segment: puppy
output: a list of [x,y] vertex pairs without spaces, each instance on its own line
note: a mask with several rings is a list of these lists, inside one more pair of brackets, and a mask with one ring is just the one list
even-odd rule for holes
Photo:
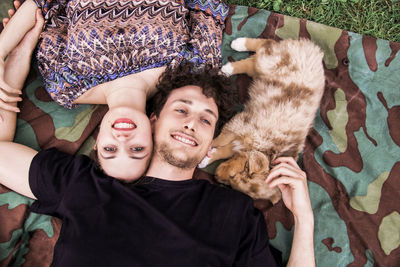
[[237,114],[225,125],[220,134],[213,142],[213,152],[211,157],[202,162],[202,166],[209,164],[214,161],[220,159],[231,158],[219,165],[216,171],[216,179],[220,182],[228,185],[247,194],[255,199],[268,199],[274,204],[282,198],[279,188],[270,188],[265,184],[265,180],[272,166],[272,162],[277,158],[283,156],[295,157],[296,161],[302,149],[307,135],[313,124],[315,114],[319,107],[325,84],[324,70],[322,61],[323,54],[320,48],[307,39],[277,41],[265,39],[238,38],[231,43],[231,47],[238,51],[252,51],[257,52],[252,56],[243,60],[225,64],[220,71],[228,75],[244,73],[252,77],[253,82],[249,89],[249,99],[243,111]]

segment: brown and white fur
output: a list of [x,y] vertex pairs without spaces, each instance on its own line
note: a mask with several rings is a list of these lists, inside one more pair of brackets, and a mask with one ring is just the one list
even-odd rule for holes
[[225,125],[220,134],[213,142],[214,151],[207,164],[219,159],[231,158],[220,164],[216,171],[216,177],[219,182],[230,185],[256,199],[268,199],[274,204],[280,200],[281,194],[278,188],[270,188],[266,186],[265,180],[275,159],[282,156],[288,156],[293,157],[297,160],[302,149],[307,135],[313,123],[324,89],[325,81],[322,60],[323,54],[319,47],[307,39],[295,40],[284,40],[279,42],[269,39],[238,38],[232,42],[231,47],[239,51],[256,51],[254,55],[241,61],[229,63],[222,67],[222,71],[228,75],[245,73],[254,78],[249,90],[249,99],[243,111],[237,114]]

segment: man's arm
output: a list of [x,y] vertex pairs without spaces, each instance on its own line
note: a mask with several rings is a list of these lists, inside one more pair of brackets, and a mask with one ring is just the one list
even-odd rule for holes
[[309,196],[307,184],[307,178],[305,172],[301,170],[293,158],[282,157],[273,162],[277,164],[271,171],[266,180],[270,187],[278,186],[282,193],[282,198],[287,208],[293,213],[295,225],[293,242],[289,259],[287,266],[290,267],[297,266],[311,267],[315,266],[314,243],[314,217]]
[[38,152],[26,146],[20,144],[9,142],[0,141],[0,183],[12,190],[23,195],[31,198],[36,199],[31,190],[29,184],[29,169],[33,158]]
[[0,35],[0,87],[7,91],[9,93],[19,93],[21,91],[6,83],[4,75],[5,75],[4,71],[4,60],[9,54],[20,42],[23,39],[27,32],[35,26],[36,18],[36,12],[38,8],[35,3],[31,0],[26,0],[17,11],[5,27]]
[[[4,77],[6,82],[10,85],[15,88],[21,89],[29,72],[31,59],[32,54],[38,40],[43,27],[44,20],[39,9],[36,14],[36,24],[24,37],[18,45],[9,55],[5,63],[5,70]],[[16,112],[20,111],[17,107],[17,101],[21,100],[18,95],[8,94],[0,89],[0,94],[6,95],[4,99],[0,95],[0,141],[12,141],[14,137],[16,124]],[[6,106],[16,108],[13,110],[5,109]]]

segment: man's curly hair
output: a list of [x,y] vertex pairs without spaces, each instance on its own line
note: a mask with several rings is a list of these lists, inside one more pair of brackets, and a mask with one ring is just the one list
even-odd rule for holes
[[225,123],[233,116],[236,97],[230,78],[223,75],[219,74],[219,69],[213,68],[209,65],[207,65],[203,68],[195,70],[193,64],[189,63],[184,63],[175,68],[167,68],[160,78],[156,87],[158,92],[150,99],[147,112],[149,114],[153,112],[158,116],[163,108],[171,92],[175,89],[190,85],[199,86],[205,96],[213,98],[218,108],[219,118],[215,130],[215,136],[219,134],[223,124]]

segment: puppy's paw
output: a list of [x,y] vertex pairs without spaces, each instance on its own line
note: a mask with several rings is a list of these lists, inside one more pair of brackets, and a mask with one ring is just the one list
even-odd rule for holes
[[199,163],[197,167],[200,168],[206,168],[204,167],[208,166],[210,159],[209,157],[205,156],[201,162]]
[[212,148],[210,154],[211,152],[211,157],[209,157],[206,155],[203,159],[198,165],[198,168],[203,168],[207,167],[210,163],[212,155],[212,152],[213,154],[216,150],[216,148]]
[[221,71],[221,73],[227,76],[233,75],[232,74],[234,69],[232,63],[230,63],[230,62],[222,66]]
[[246,39],[248,38],[243,37],[235,39],[231,43],[231,48],[235,50],[240,52],[247,51],[249,50],[246,47]]

